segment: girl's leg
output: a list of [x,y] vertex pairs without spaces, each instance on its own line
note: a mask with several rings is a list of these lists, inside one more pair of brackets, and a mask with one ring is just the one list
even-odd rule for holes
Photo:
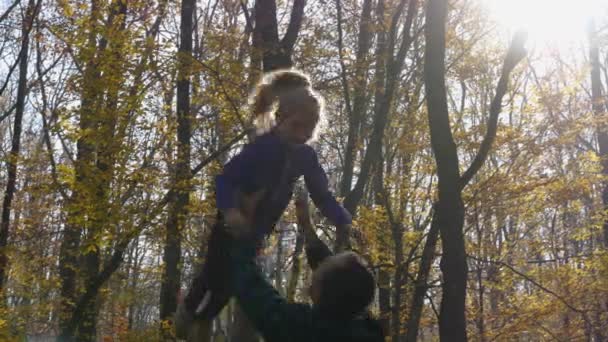
[[210,319],[214,318],[226,304],[231,296],[230,285],[230,281],[231,269],[227,253],[230,241],[230,239],[221,223],[217,223],[212,229],[211,235],[208,242],[208,248],[203,269],[194,279],[190,290],[184,301],[185,308],[199,318]]

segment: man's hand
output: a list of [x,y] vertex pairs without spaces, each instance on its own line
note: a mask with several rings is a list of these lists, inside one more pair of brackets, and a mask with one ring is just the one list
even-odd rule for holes
[[336,225],[336,235],[335,252],[338,253],[351,249],[350,238],[352,228],[351,224],[345,224],[341,225]]

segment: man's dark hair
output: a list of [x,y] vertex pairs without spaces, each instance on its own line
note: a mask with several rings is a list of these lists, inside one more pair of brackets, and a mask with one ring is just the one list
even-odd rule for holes
[[342,318],[351,318],[365,310],[374,298],[375,287],[375,283],[373,275],[362,263],[357,255],[353,253],[349,253],[338,260],[327,260],[336,263],[323,270],[320,276],[320,299],[318,305],[320,312]]

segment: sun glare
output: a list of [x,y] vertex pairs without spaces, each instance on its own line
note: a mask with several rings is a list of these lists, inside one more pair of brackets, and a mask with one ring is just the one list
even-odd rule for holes
[[530,42],[534,43],[537,47],[546,46],[561,48],[567,48],[586,39],[587,28],[592,18],[599,18],[608,14],[608,0],[481,0],[488,10],[491,17],[504,29],[511,30],[524,29],[528,31]]

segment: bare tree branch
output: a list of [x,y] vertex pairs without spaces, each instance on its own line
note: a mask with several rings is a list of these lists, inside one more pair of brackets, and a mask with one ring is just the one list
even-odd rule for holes
[[584,320],[589,323],[586,315],[586,311],[575,307],[566,300],[566,298],[547,288],[533,279],[529,276],[522,272],[516,269],[512,266],[507,263],[501,261],[493,260],[488,260],[479,258],[468,254],[467,257],[473,260],[484,263],[490,263],[506,267],[507,268],[514,273],[518,275],[527,281],[531,283],[543,291],[551,295],[563,303],[567,307],[571,310],[578,313],[582,315]]
[[19,64],[20,60],[22,56],[22,53],[19,53],[16,60],[15,60],[14,64],[12,64],[8,71],[7,77],[6,78],[1,88],[0,89],[0,95],[2,95],[6,89],[13,73],[16,68]]
[[49,128],[46,116],[46,112],[48,108],[48,102],[42,67],[42,54],[39,40],[36,40],[36,70],[40,87],[42,102],[42,109],[40,113],[41,115],[43,126],[43,138],[48,152],[52,178],[60,193],[63,199],[67,199],[68,197],[64,186],[60,182],[57,174],[56,163],[53,153],[53,149],[50,137]]
[[519,62],[525,57],[526,53],[524,46],[527,37],[526,33],[520,31],[514,37],[512,41],[503,65],[502,72],[497,86],[495,95],[491,104],[487,128],[485,136],[473,161],[469,167],[461,177],[459,185],[461,189],[465,187],[479,170],[488,156],[489,151],[496,136],[498,120],[499,115],[502,109],[502,100],[507,90],[509,78],[512,71]]
[[286,54],[291,55],[296,40],[300,29],[303,17],[306,0],[294,0],[294,2],[291,13],[290,21],[286,32],[283,38],[280,43],[280,47],[284,49]]
[[254,31],[254,26],[248,9],[245,2],[242,0],[240,1],[240,5],[243,11],[245,17],[246,23],[246,30],[248,33]]
[[342,17],[342,11],[341,0],[336,0],[337,19],[338,39],[338,45],[339,61],[341,69],[341,78],[344,94],[344,101],[346,105],[347,113],[350,118],[353,114],[351,103],[350,93],[348,85],[348,81],[346,75],[346,66],[344,61],[343,42]]
[[[64,54],[61,54],[50,66],[43,71],[42,76],[46,75],[53,68],[59,63],[59,61],[63,59]],[[5,119],[12,114],[16,107],[16,103],[14,103],[5,113],[0,116],[0,123]],[[26,90],[26,94],[29,94],[30,90],[35,86],[38,84],[38,80],[34,80],[28,84]]]
[[0,17],[0,23],[5,20],[12,11],[20,2],[20,0],[15,0],[9,7]]

